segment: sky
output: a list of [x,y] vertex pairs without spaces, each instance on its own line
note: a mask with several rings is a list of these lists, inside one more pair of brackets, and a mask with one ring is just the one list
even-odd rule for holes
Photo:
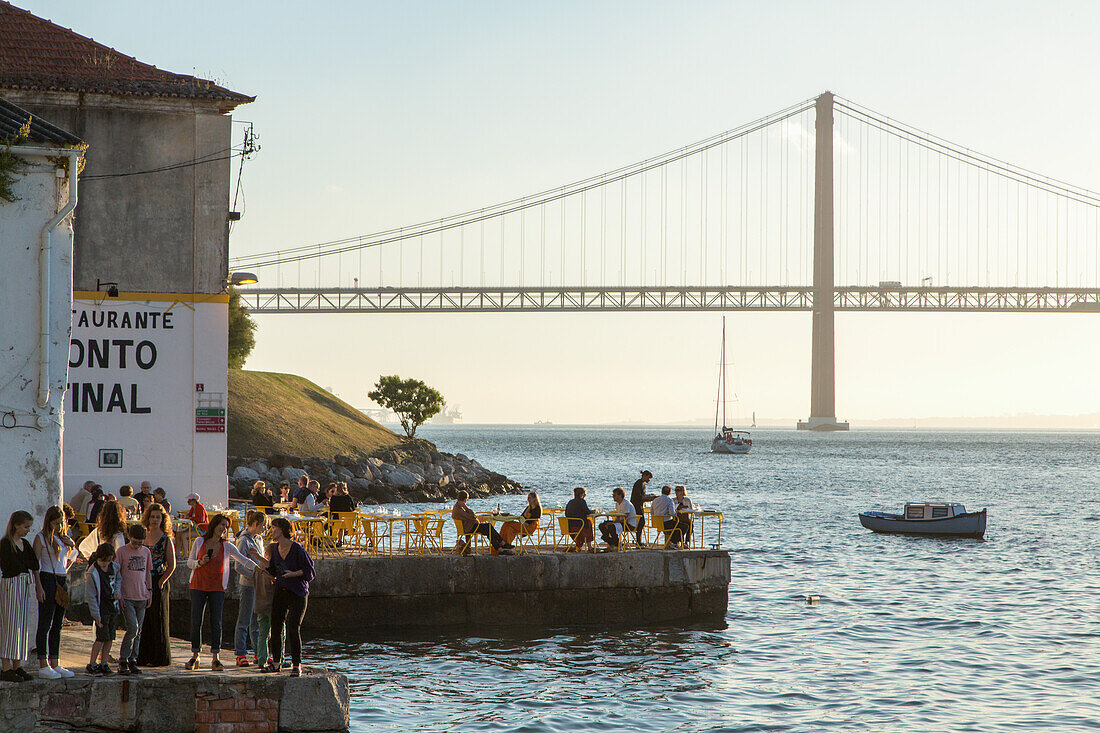
[[[232,257],[379,231],[517,198],[632,163],[737,126],[828,90],[971,148],[1089,189],[1100,190],[1099,101],[1094,94],[1100,5],[1093,2],[483,2],[147,3],[116,0],[21,0],[20,6],[163,69],[202,76],[258,98],[233,116],[254,123],[263,150],[243,168],[243,219],[231,230]],[[417,377],[436,387],[473,422],[561,423],[680,422],[713,416],[721,320],[719,313],[610,314],[258,316],[257,346],[246,367],[305,375],[358,407],[371,407],[366,394],[380,373]],[[1100,360],[1100,315],[1021,315],[841,313],[837,315],[837,417],[858,423],[861,418],[1100,413],[1096,366]],[[765,418],[806,418],[809,406],[810,315],[795,313],[730,313],[727,320],[737,414]]]

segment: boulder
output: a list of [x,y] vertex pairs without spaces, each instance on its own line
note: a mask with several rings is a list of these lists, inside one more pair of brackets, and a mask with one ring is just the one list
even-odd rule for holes
[[280,469],[289,468],[301,468],[303,464],[301,458],[282,454],[275,454],[270,457],[268,462],[271,467]]
[[282,480],[288,481],[295,484],[301,476],[308,475],[306,471],[300,468],[290,467],[284,467],[281,472]]
[[260,473],[253,469],[245,466],[238,466],[234,471],[232,475],[233,478],[245,481],[257,481],[260,477]]
[[269,470],[270,470],[268,464],[261,460],[256,460],[247,466],[261,476],[265,475]]
[[390,485],[399,488],[412,488],[422,483],[422,478],[413,473],[405,468],[390,464],[385,464],[382,468],[383,481]]

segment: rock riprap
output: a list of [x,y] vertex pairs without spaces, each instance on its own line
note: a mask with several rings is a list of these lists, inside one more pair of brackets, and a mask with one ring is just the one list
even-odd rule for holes
[[425,441],[415,441],[375,455],[338,455],[331,459],[301,457],[278,454],[264,458],[248,457],[230,457],[228,467],[230,487],[233,495],[246,499],[255,480],[265,480],[275,491],[281,482],[287,481],[294,485],[300,476],[306,474],[326,485],[332,481],[345,481],[353,498],[362,503],[392,503],[442,501],[454,498],[459,490],[465,490],[473,497],[521,493],[525,487],[503,475],[484,468],[479,462],[464,455],[441,452],[433,445]]

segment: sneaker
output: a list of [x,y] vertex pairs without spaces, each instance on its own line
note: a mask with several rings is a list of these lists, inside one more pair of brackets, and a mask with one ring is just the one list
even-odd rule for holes
[[236,658],[236,667],[244,667],[251,666],[247,656],[238,655]]
[[89,675],[96,676],[102,675],[98,664],[88,664],[85,669],[85,673]]
[[59,679],[63,676],[55,670],[48,666],[42,667],[38,670],[38,678],[45,679],[54,680]]
[[5,670],[0,673],[0,681],[17,683],[23,681],[20,676],[16,674],[14,670]]
[[99,666],[101,675],[104,676],[114,676],[114,671],[110,668],[108,664],[101,664],[97,666]]
[[73,672],[61,666],[59,666],[52,668],[63,678],[71,678],[75,676]]
[[256,666],[260,666],[260,663],[257,655],[253,655],[252,660],[252,664]]
[[499,550],[499,555],[505,555],[509,556],[514,555],[514,554],[513,550],[509,549],[503,549]]
[[267,664],[261,666],[259,670],[262,673],[277,673],[279,670],[278,666],[270,659]]
[[505,543],[501,545],[501,549],[511,550],[514,549],[514,545],[510,543]]
[[211,662],[211,671],[223,671],[224,667],[223,663],[218,659],[214,658]]
[[196,670],[199,665],[199,660],[197,655],[194,655],[185,665],[185,669],[191,671]]
[[301,671],[298,666],[294,666],[291,671],[290,674],[291,677],[301,677]]
[[134,660],[129,660],[128,664],[129,670],[132,675],[138,675],[142,673],[142,670],[139,668]]
[[16,675],[20,678],[20,681],[30,681],[34,679],[26,670],[21,667],[18,667],[13,670]]
[[289,660],[283,660],[282,665],[281,663],[281,668],[286,669],[291,667],[293,663]]
[[128,664],[124,661],[119,663],[119,669],[118,674],[120,675],[127,676],[131,674]]

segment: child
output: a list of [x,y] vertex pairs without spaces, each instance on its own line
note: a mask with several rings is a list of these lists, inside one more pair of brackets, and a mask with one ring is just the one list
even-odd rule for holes
[[107,664],[112,643],[115,637],[118,609],[118,602],[121,598],[121,580],[119,566],[114,560],[116,554],[113,546],[109,541],[99,545],[89,559],[87,590],[89,608],[95,624],[96,638],[92,648],[90,661],[86,668],[86,672],[91,675],[110,675],[114,674]]
[[143,545],[147,534],[145,527],[140,524],[129,527],[129,542],[117,551],[117,561],[120,568],[121,584],[121,610],[125,621],[126,631],[122,642],[119,659],[119,673],[125,675],[141,673],[136,663],[138,654],[141,629],[144,622],[145,612],[152,602],[151,551]]

